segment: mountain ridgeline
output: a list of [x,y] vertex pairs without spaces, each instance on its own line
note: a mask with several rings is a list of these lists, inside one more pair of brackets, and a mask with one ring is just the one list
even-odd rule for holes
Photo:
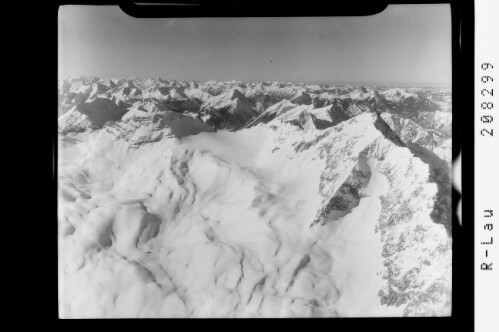
[[[202,82],[155,79],[71,77],[59,79],[59,224],[64,252],[61,262],[65,277],[62,281],[61,310],[66,317],[242,317],[443,316],[450,314],[452,229],[451,196],[452,134],[451,90],[447,89],[337,86],[273,82],[208,81]],[[130,296],[139,296],[140,301],[130,306]],[[88,291],[83,295],[76,292],[83,283]]]

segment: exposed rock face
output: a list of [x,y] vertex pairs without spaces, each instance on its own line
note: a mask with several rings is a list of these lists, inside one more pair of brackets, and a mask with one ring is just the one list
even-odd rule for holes
[[238,89],[234,89],[213,97],[207,100],[201,105],[200,112],[204,121],[216,128],[233,129],[241,127],[248,121],[253,118],[257,114],[255,110],[255,104],[249,100]]
[[126,113],[126,109],[121,108],[108,99],[101,98],[97,98],[91,101],[79,104],[63,115],[59,120],[59,124],[60,132],[64,133],[85,131],[89,127],[95,129],[102,128],[105,123],[109,121],[118,121]]
[[106,128],[107,131],[115,135],[116,139],[121,139],[128,142],[133,146],[137,146],[142,144],[156,142],[160,140],[164,137],[173,137],[180,138],[191,135],[195,135],[202,132],[213,132],[211,127],[198,119],[168,110],[147,112],[135,110],[129,112],[125,115],[124,120],[120,122],[109,124]]
[[405,142],[410,142],[433,152],[441,159],[445,161],[451,161],[452,157],[451,140],[448,135],[436,130],[424,128],[412,120],[404,118],[395,114],[384,113],[380,116],[400,138]]
[[[392,137],[401,146],[406,146],[414,155],[429,166],[429,172],[428,181],[437,184],[438,191],[434,198],[434,208],[430,215],[433,221],[444,225],[449,235],[452,233],[452,219],[451,184],[450,171],[451,151],[447,150],[442,154],[442,149],[438,149],[445,140],[442,135],[437,134],[432,131],[428,132],[410,120],[398,118],[394,115],[382,114],[378,119],[379,127],[385,135]],[[403,126],[395,121],[403,121],[407,126]],[[440,152],[441,156],[438,155],[432,151]],[[386,123],[384,119],[387,119],[391,124]],[[396,132],[391,129],[396,127]]]
[[67,78],[59,82],[60,107],[70,109],[59,117],[59,192],[60,312],[63,317],[352,317],[365,316],[445,316],[451,313],[452,239],[450,229],[450,132],[451,120],[449,91],[440,90],[337,87],[269,82],[186,82],[162,80]]
[[348,177],[327,204],[324,209],[322,223],[334,221],[350,213],[352,209],[358,205],[360,201],[360,198],[370,194],[366,192],[366,188],[371,176],[371,172],[366,160],[367,150],[363,150],[360,154],[357,162]]
[[302,91],[303,92],[299,93],[294,97],[291,100],[293,103],[303,105],[308,105],[312,104],[312,99],[309,93]]
[[297,106],[291,102],[287,100],[283,100],[268,108],[256,118],[248,122],[249,123],[245,126],[248,127],[261,123],[267,123],[280,115],[285,113],[290,110]]

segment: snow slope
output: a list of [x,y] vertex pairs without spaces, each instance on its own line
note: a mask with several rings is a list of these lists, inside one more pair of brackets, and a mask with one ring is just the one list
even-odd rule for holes
[[[107,119],[108,108],[94,110],[105,119],[98,123],[78,109],[88,107],[86,100],[58,119],[60,130],[58,172],[59,182],[59,292],[61,317],[349,317],[376,316],[449,316],[451,309],[451,240],[444,226],[431,220],[439,187],[431,178],[431,164],[408,144],[414,139],[374,112],[361,112],[353,116],[333,106],[316,107],[283,99],[263,112],[247,118],[245,129],[211,132],[211,127],[189,110],[185,114],[173,111],[154,97],[137,95],[119,117]],[[223,116],[230,117],[242,110],[232,101],[248,97],[229,89],[210,99],[206,98],[201,109],[233,109]],[[210,93],[243,84],[239,82],[205,82],[194,88]],[[172,85],[173,82],[138,82],[134,83],[144,92],[156,84]],[[253,92],[276,87],[278,92],[283,89],[277,82],[252,87]],[[328,122],[328,126],[316,127],[317,119]],[[352,90],[363,97],[372,92]],[[343,112],[338,122],[334,112]],[[183,100],[189,92],[175,97]],[[69,83],[61,83],[66,92]],[[193,83],[175,83],[191,87]]]

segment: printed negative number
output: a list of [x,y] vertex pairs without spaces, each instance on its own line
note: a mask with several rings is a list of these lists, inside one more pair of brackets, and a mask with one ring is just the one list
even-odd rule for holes
[[493,89],[488,90],[486,89],[482,89],[481,92],[482,96],[485,96],[484,92],[488,93],[490,96],[493,96]]
[[481,108],[484,109],[492,109],[493,107],[493,103],[491,102],[482,102],[481,104]]
[[481,81],[484,83],[486,83],[490,81],[491,82],[493,82],[493,78],[490,76],[488,75],[484,75],[486,76],[482,76]]
[[481,121],[484,123],[491,123],[493,121],[493,117],[489,115],[485,115],[481,117]]
[[487,136],[483,133],[487,133],[489,136],[493,136],[493,129],[488,130],[486,129],[482,129],[480,132],[482,136]]
[[[482,101],[480,107],[484,110],[492,110],[494,106],[493,102],[489,101]],[[483,124],[489,124],[493,122],[493,117],[490,115],[483,115],[480,119]],[[483,88],[485,89],[481,89],[481,96],[486,97],[493,96],[493,88],[487,89]],[[493,136],[493,129],[482,129],[480,132],[481,136]],[[481,83],[488,83],[494,81],[492,76],[488,75],[481,76]],[[482,63],[481,68],[484,70],[493,69],[493,65],[490,63]]]
[[493,65],[489,63],[483,63],[481,66],[483,70],[486,70],[490,68],[491,69],[493,69]]

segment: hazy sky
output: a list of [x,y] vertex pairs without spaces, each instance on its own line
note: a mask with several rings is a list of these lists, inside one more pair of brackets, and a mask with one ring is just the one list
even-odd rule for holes
[[265,80],[286,81],[367,82],[373,83],[430,86],[451,86],[451,35],[450,6],[446,4],[427,4],[423,5],[391,5],[383,12],[374,16],[356,17],[284,18],[205,18],[141,19],[128,16],[119,7],[107,6],[61,6],[59,12],[59,77],[77,75],[105,77],[135,76],[141,78],[156,78],[190,80],[236,80],[259,81]]

